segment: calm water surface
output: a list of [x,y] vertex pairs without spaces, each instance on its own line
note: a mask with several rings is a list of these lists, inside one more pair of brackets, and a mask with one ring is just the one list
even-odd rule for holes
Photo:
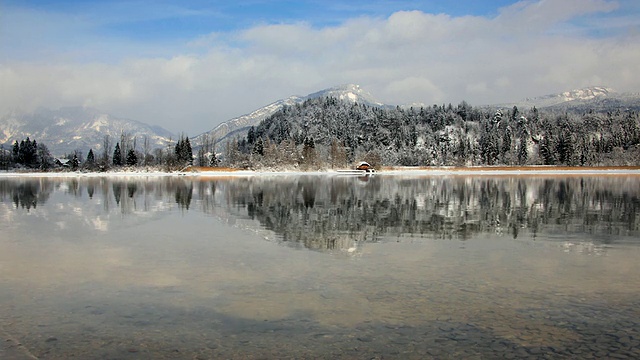
[[0,335],[22,344],[22,350],[42,359],[356,358],[639,358],[640,350],[640,178],[635,176],[539,177],[406,177],[377,175],[369,178],[329,176],[269,176],[216,179],[180,177],[154,178],[0,178]]

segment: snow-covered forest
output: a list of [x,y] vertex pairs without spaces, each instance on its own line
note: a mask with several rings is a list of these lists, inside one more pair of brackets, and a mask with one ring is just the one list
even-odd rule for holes
[[91,150],[85,155],[79,151],[66,155],[67,162],[52,159],[46,145],[28,138],[7,149],[0,147],[0,170],[20,167],[43,170],[62,167],[74,170],[104,171],[124,167],[158,167],[170,171],[180,170],[189,165],[272,170],[307,170],[351,168],[358,161],[367,161],[375,168],[382,166],[511,166],[534,165],[587,166],[640,165],[640,127],[638,111],[624,109],[597,111],[586,108],[557,110],[519,109],[515,106],[501,109],[472,107],[464,101],[457,105],[438,105],[416,108],[388,107],[354,103],[330,96],[309,99],[299,104],[285,106],[248,131],[247,136],[221,139],[200,136],[192,149],[189,137],[181,136],[176,143],[170,143],[164,148],[153,148],[147,136],[138,141],[135,136],[123,132],[119,138],[112,139],[106,134],[99,154]]
[[370,162],[375,168],[382,165],[421,166],[537,165],[594,166],[601,165],[636,165],[640,158],[640,129],[638,112],[621,109],[614,111],[555,112],[550,110],[508,108],[491,110],[473,107],[465,102],[456,105],[439,105],[417,108],[386,108],[352,103],[331,97],[309,99],[301,104],[285,107],[249,130],[248,137],[231,141],[222,149],[224,162],[229,166],[249,168],[342,168],[362,160]]

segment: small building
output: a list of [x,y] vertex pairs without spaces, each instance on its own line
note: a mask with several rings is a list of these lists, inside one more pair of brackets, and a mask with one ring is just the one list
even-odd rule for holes
[[56,167],[60,167],[69,168],[70,166],[70,161],[69,159],[59,158],[55,158],[54,161],[54,163]]
[[356,170],[362,170],[368,172],[374,172],[374,168],[368,163],[363,161],[357,164],[359,165],[356,166]]

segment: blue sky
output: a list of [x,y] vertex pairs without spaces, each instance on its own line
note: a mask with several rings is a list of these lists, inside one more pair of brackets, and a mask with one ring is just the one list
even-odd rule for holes
[[[69,1],[12,1],[3,2],[8,18],[13,14],[20,14],[17,20],[29,28],[25,34],[32,41],[25,41],[19,36],[3,41],[10,46],[3,48],[6,57],[27,59],[31,57],[52,55],[48,44],[57,44],[56,49],[88,46],[87,42],[102,41],[134,44],[141,43],[146,47],[157,44],[156,50],[147,49],[149,55],[166,55],[159,48],[169,44],[172,48],[203,35],[213,33],[230,33],[257,26],[271,24],[289,24],[304,23],[315,28],[338,26],[349,19],[361,17],[385,18],[398,11],[417,10],[427,13],[445,13],[452,16],[495,16],[499,8],[508,5],[514,1],[410,1],[274,1],[260,0],[238,1],[204,1],[200,0],[180,1],[93,1],[89,0]],[[90,60],[91,53],[85,52],[83,57],[79,53],[77,60]],[[42,24],[29,23],[40,18],[47,21]],[[47,22],[59,22],[56,26]],[[94,54],[103,58],[105,54]],[[127,57],[126,52],[119,56]]]
[[457,103],[463,100],[476,104],[504,102],[592,85],[607,85],[619,91],[640,91],[640,1],[632,0],[422,1],[263,1],[24,1],[2,0],[0,10],[0,115],[14,109],[30,110],[39,106],[54,107],[77,105],[87,106],[193,135],[210,129],[219,123],[290,95],[302,95],[344,83],[358,83],[381,101],[389,103]]

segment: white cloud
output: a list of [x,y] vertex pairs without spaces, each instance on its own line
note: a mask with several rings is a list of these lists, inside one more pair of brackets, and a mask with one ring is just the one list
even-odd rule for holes
[[396,97],[398,103],[414,103],[419,102],[425,98],[429,98],[432,103],[438,103],[446,100],[442,91],[427,78],[418,76],[419,77],[409,77],[399,80],[391,82],[385,89],[387,93],[392,94]]
[[[586,31],[573,31],[581,26],[570,22],[577,16],[614,11],[618,3],[599,0],[522,1],[501,10],[495,18],[427,14],[419,11],[398,12],[385,19],[361,17],[348,20],[336,26],[318,28],[306,23],[255,26],[239,32],[204,34],[178,45],[169,43],[161,56],[148,56],[143,54],[157,54],[158,44],[145,45],[109,38],[102,43],[98,35],[86,35],[87,41],[95,44],[73,49],[72,44],[60,45],[61,52],[50,58],[25,61],[19,57],[0,56],[0,114],[16,107],[27,109],[42,106],[90,105],[109,112],[194,135],[212,128],[220,122],[251,111],[278,99],[295,94],[302,95],[339,84],[358,83],[382,101],[392,103],[457,103],[465,99],[472,104],[504,102],[591,85],[608,85],[620,91],[640,91],[640,79],[634,75],[640,72],[640,34],[628,31],[591,38]],[[67,51],[96,51],[100,44],[107,44],[103,61],[94,57],[90,62],[68,61]],[[54,27],[49,19],[43,23],[55,28],[58,37],[68,31],[86,30],[86,25]],[[640,21],[623,14],[625,29],[640,28]],[[562,32],[564,27],[572,27],[572,31]],[[616,23],[609,17],[606,24]],[[112,53],[119,54],[115,62]]]

